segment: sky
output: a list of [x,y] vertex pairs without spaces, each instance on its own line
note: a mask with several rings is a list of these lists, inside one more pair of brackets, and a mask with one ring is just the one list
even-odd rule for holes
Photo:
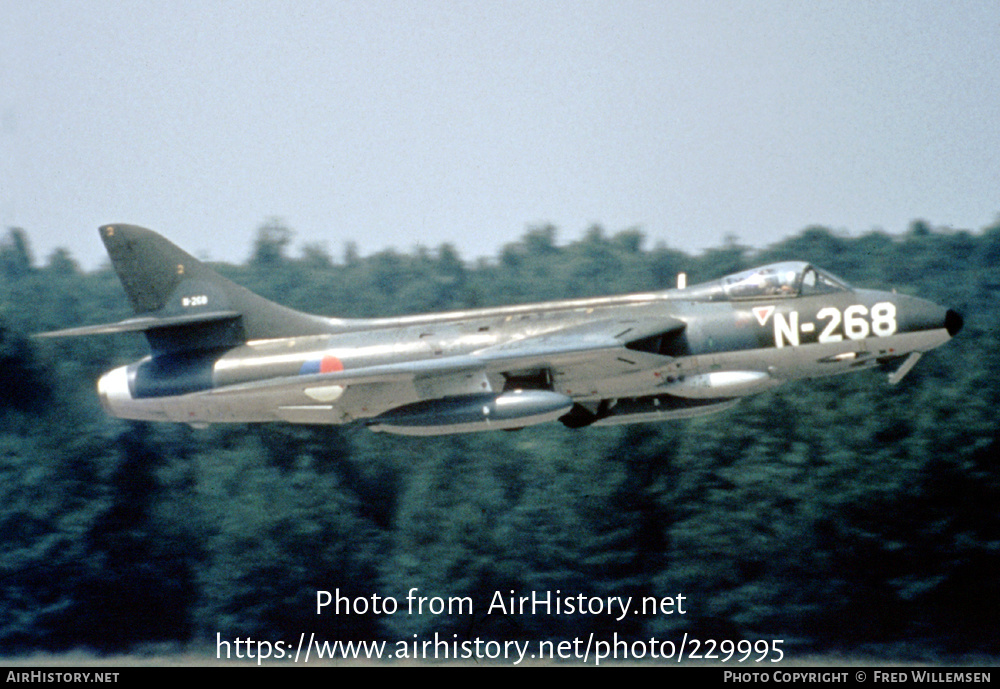
[[292,256],[305,244],[322,246],[337,260],[349,241],[363,254],[452,244],[466,260],[493,256],[532,226],[554,224],[559,244],[575,240],[596,223],[609,234],[637,227],[654,244],[695,252],[722,244],[727,236],[760,249],[817,224],[854,237],[876,229],[899,235],[917,218],[939,227],[979,231],[1000,216],[1000,2],[718,1],[325,0],[152,2],[0,0],[0,225],[24,227],[40,264],[58,247],[66,247],[86,270],[105,261],[96,227],[113,221],[149,226],[200,258],[245,262],[260,225],[275,217],[294,231]]

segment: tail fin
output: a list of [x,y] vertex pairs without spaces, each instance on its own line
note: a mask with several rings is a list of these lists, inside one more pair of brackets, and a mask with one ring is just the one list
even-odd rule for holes
[[328,319],[302,313],[269,301],[230,281],[154,232],[137,226],[116,224],[100,227],[100,233],[110,258],[138,317],[117,323],[68,329],[44,334],[51,337],[141,331],[145,333],[154,354],[223,348],[238,345],[248,340],[320,334],[335,330]]

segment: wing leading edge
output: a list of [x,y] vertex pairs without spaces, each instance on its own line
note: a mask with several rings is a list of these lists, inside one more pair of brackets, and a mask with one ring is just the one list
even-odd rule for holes
[[[686,326],[680,319],[652,320],[610,319],[514,340],[462,355],[385,364],[324,373],[309,373],[224,386],[192,394],[218,400],[243,398],[249,394],[268,401],[282,420],[318,424],[336,413],[346,419],[368,419],[373,428],[411,434],[430,434],[429,426],[437,432],[455,432],[459,424],[462,430],[479,430],[482,423],[496,429],[501,422],[516,427],[544,422],[562,415],[574,404],[570,396],[552,389],[553,375],[569,381],[585,379],[598,370],[606,377],[633,374],[663,365],[664,356],[627,349],[627,345],[652,333],[677,336]],[[526,371],[545,372],[533,378],[536,386],[521,386]],[[477,422],[457,422],[470,416],[484,416]]]

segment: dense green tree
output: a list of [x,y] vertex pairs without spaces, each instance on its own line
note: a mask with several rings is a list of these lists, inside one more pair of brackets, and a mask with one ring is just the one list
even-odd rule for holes
[[[934,651],[995,653],[1000,641],[995,580],[1000,550],[997,407],[1000,403],[1000,309],[997,305],[1000,226],[974,233],[915,223],[900,237],[874,231],[856,238],[818,226],[757,252],[732,239],[695,257],[660,245],[647,250],[641,231],[591,228],[579,239],[559,245],[554,226],[531,227],[495,259],[466,263],[450,245],[361,256],[349,246],[340,262],[316,245],[294,252],[291,231],[273,219],[262,226],[247,265],[217,267],[237,282],[296,308],[338,316],[375,316],[673,287],[680,271],[692,284],[770,260],[807,259],[860,286],[900,290],[948,304],[966,314],[966,327],[957,339],[924,358],[899,386],[889,387],[881,370],[791,385],[746,400],[726,413],[686,421],[573,431],[554,425],[503,433],[424,439],[381,436],[356,427],[222,426],[206,429],[107,421],[97,403],[92,384],[100,372],[146,353],[137,337],[33,340],[33,331],[127,318],[127,302],[111,269],[83,273],[65,250],[35,266],[26,232],[13,229],[0,244],[0,647],[3,652],[89,647],[111,652],[156,643],[213,640],[216,633],[277,638],[307,630],[329,637],[409,639],[434,634],[535,639],[600,634],[787,639],[786,649],[848,649],[880,643],[921,658]],[[687,614],[607,617],[485,614],[496,594],[557,591],[573,595],[687,596]],[[425,597],[470,597],[476,614],[314,614],[316,590],[336,590],[349,598],[404,597],[414,587]]]

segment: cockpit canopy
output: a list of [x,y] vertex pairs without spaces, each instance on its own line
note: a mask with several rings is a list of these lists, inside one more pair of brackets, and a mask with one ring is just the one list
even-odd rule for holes
[[758,299],[771,299],[815,295],[850,290],[850,286],[842,280],[805,262],[781,262],[767,265],[727,276],[718,280],[693,286],[684,292],[684,296],[691,299],[711,301],[728,301]]

